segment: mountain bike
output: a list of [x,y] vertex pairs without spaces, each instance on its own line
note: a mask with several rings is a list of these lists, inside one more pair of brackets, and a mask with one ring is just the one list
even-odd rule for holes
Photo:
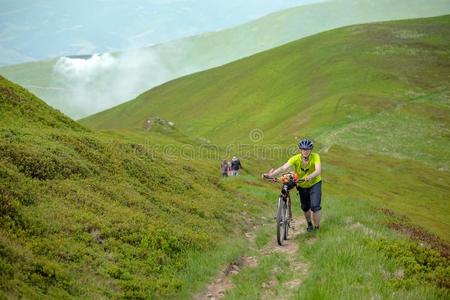
[[296,187],[297,183],[303,181],[296,178],[296,175],[292,173],[287,173],[277,178],[264,175],[264,178],[273,182],[277,182],[282,183],[282,187],[281,192],[278,198],[278,202],[276,216],[276,225],[277,241],[280,246],[282,246],[284,240],[287,240],[288,234],[289,229],[291,225],[292,214],[291,205],[291,200],[289,191],[293,188]]

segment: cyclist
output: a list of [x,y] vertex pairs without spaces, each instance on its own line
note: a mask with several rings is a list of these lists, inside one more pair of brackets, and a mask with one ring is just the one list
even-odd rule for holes
[[299,178],[305,180],[298,183],[298,188],[300,196],[301,207],[308,224],[307,231],[310,232],[314,230],[318,230],[320,226],[321,208],[321,165],[319,153],[312,153],[313,143],[311,140],[305,138],[299,142],[298,146],[300,153],[291,157],[287,162],[276,170],[272,169],[265,175],[271,177],[276,176],[277,174],[286,172],[292,167]]

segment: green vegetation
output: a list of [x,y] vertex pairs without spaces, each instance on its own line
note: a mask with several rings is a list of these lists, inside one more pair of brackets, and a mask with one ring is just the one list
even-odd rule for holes
[[[390,223],[400,219],[389,210],[381,209],[375,201],[358,198],[350,198],[348,193],[342,196],[335,196],[330,192],[326,192],[323,201],[323,225],[319,232],[311,233],[302,232],[295,239],[299,250],[291,257],[281,250],[267,253],[267,245],[276,244],[274,237],[274,224],[270,222],[260,227],[256,232],[254,249],[251,244],[242,255],[255,256],[259,263],[254,267],[247,267],[231,279],[235,287],[226,293],[226,299],[284,298],[303,299],[364,299],[368,298],[383,299],[446,299],[449,295],[448,289],[450,269],[448,255],[441,254],[434,248],[430,248],[430,234],[419,237],[419,243],[414,242],[408,237],[390,229]],[[255,186],[256,182],[247,176],[228,182],[239,191],[257,195],[272,203],[272,215],[275,208],[276,190],[263,186]],[[300,213],[299,201],[294,197],[293,210],[295,215]],[[288,287],[296,278],[300,285]],[[401,218],[402,224],[409,224],[405,218]]]
[[[0,226],[1,289],[5,296],[15,298],[40,298],[46,295],[53,298],[80,297],[125,297],[138,298],[168,296],[189,288],[197,280],[188,277],[181,271],[194,264],[193,256],[206,261],[199,254],[207,251],[221,253],[219,245],[225,242],[223,236],[240,229],[235,226],[243,221],[239,213],[243,208],[243,203],[235,200],[231,189],[218,182],[213,162],[192,161],[176,162],[165,159],[156,151],[149,152],[144,148],[156,144],[171,144],[181,148],[182,143],[156,132],[138,133],[95,133],[81,126],[48,106],[22,88],[0,77],[0,114],[2,122],[0,128]],[[212,271],[242,246],[237,243],[227,254],[205,262]],[[249,201],[249,206],[259,213],[262,209]],[[141,142],[150,141],[144,146]]]
[[[433,250],[413,243],[391,231],[385,225],[390,219],[368,201],[349,201],[345,199],[328,197],[324,203],[324,225],[319,232],[310,234],[304,233],[297,236],[295,240],[299,247],[295,260],[289,259],[285,254],[278,252],[262,257],[256,257],[262,261],[256,268],[247,268],[233,279],[236,287],[227,294],[227,299],[254,299],[263,296],[303,299],[365,299],[369,298],[382,299],[446,299],[449,295],[448,289],[450,266],[448,258],[443,258]],[[289,284],[293,278],[300,278],[301,285],[291,290]],[[272,283],[272,287],[261,288],[265,283]],[[299,211],[298,203],[294,203],[295,213]],[[265,231],[260,231],[259,236],[267,235]],[[306,268],[308,272],[302,273]]]
[[[355,26],[323,33],[214,69],[182,78],[147,92],[135,100],[77,123],[50,107],[24,89],[0,77],[0,294],[2,298],[82,298],[185,299],[203,291],[219,270],[244,256],[255,256],[259,264],[242,270],[230,280],[236,286],[224,295],[233,299],[267,297],[319,299],[445,299],[449,297],[448,227],[449,153],[448,125],[450,106],[448,100],[449,46],[450,21],[448,17]],[[295,239],[300,249],[290,254],[263,251],[274,238],[272,218],[278,190],[258,177],[260,173],[285,161],[290,156],[288,147],[304,134],[313,137],[323,162],[323,221],[320,231],[313,234],[300,233]],[[251,149],[240,149],[245,169],[240,177],[219,179],[218,162],[240,150],[227,148],[228,143],[247,145]],[[282,150],[268,160],[259,155],[276,143]],[[249,134],[254,127],[263,130],[263,140],[250,139]],[[254,244],[245,237],[248,232],[255,232]],[[294,213],[299,214],[298,200],[294,202]]]
[[[417,246],[386,229],[385,225],[387,218],[375,207],[367,201],[351,201],[341,198],[328,198],[325,208],[328,212],[324,218],[324,223],[328,224],[317,235],[317,240],[313,243],[308,243],[309,236],[299,237],[300,255],[314,266],[297,295],[299,299],[358,299],[365,298],[388,299],[445,299],[449,295],[448,290],[440,289],[443,279],[447,285],[450,268],[448,260],[436,255],[435,251],[421,246]],[[431,282],[424,281],[419,272],[425,271]],[[420,251],[420,256],[416,254],[414,250]],[[439,266],[434,268],[433,263]],[[318,282],[322,288],[317,287]]]
[[[450,50],[450,16],[434,18],[381,23],[353,26],[321,33],[233,63],[173,81],[148,91],[134,100],[82,120],[82,124],[95,129],[140,128],[147,116],[157,116],[174,121],[185,134],[210,140],[220,145],[231,143],[262,146],[278,145],[282,147],[291,146],[302,136],[309,136],[317,141],[325,163],[325,178],[329,178],[331,193],[341,195],[350,191],[357,198],[369,198],[390,207],[449,242],[450,208],[448,204],[450,148],[449,130],[450,126],[450,87],[448,83]],[[255,127],[263,131],[263,140],[255,144],[249,137]],[[288,154],[274,156],[273,166],[286,161]]]

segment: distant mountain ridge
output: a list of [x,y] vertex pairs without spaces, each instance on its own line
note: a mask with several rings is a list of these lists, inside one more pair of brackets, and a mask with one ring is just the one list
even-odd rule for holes
[[86,60],[83,67],[79,67],[80,61],[67,59],[57,65],[57,59],[0,68],[0,73],[9,79],[26,87],[50,104],[74,118],[79,118],[108,108],[133,98],[152,87],[182,76],[224,64],[283,44],[321,31],[352,24],[386,20],[432,16],[450,13],[450,0],[423,1],[419,0],[382,0],[378,1],[360,0],[337,0],[296,7],[272,14],[252,22],[237,27],[183,39],[137,50],[109,54]]
[[[375,151],[384,151],[377,146],[378,138],[371,137],[370,128],[382,125],[389,134],[398,130],[403,132],[402,138],[411,142],[405,144],[408,148],[392,149],[395,136],[390,136],[385,148],[407,157],[419,156],[449,170],[448,158],[441,155],[447,143],[444,132],[431,121],[435,119],[448,124],[443,118],[449,111],[448,97],[450,90],[447,80],[450,68],[447,58],[450,45],[445,37],[450,35],[449,16],[424,19],[418,19],[356,25],[329,31],[295,41],[290,43],[223,66],[183,77],[152,89],[133,100],[81,120],[81,124],[98,129],[127,128],[139,128],[148,116],[159,116],[173,121],[186,133],[222,144],[249,141],[249,132],[256,127],[264,131],[264,141],[281,142],[292,139],[300,133],[316,136],[326,144],[343,142],[358,130],[367,140],[363,147],[372,145]],[[418,139],[425,139],[432,131],[436,130],[433,136],[440,141],[432,148],[423,145],[415,148],[408,146]],[[424,126],[406,135],[409,118],[414,118],[417,125],[422,119]],[[419,104],[427,109],[428,115],[418,109]],[[362,147],[356,141],[354,147]],[[400,122],[403,117],[405,126]],[[327,123],[334,124],[332,129]]]

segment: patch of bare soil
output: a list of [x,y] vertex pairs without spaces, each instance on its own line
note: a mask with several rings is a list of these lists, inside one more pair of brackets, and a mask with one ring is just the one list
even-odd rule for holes
[[226,291],[234,287],[233,283],[230,281],[230,277],[239,273],[242,268],[249,267],[256,267],[258,263],[256,257],[250,256],[243,256],[236,262],[230,264],[221,270],[215,280],[209,284],[204,292],[193,297],[194,300],[202,300],[207,299],[211,300],[216,299],[220,299],[224,297]]
[[268,255],[275,252],[279,253],[283,253],[291,255],[297,252],[298,248],[298,244],[294,240],[298,235],[306,232],[306,222],[303,217],[294,218],[294,225],[290,228],[288,236],[288,240],[284,241],[283,246],[279,246],[275,238],[261,250],[263,255]]

